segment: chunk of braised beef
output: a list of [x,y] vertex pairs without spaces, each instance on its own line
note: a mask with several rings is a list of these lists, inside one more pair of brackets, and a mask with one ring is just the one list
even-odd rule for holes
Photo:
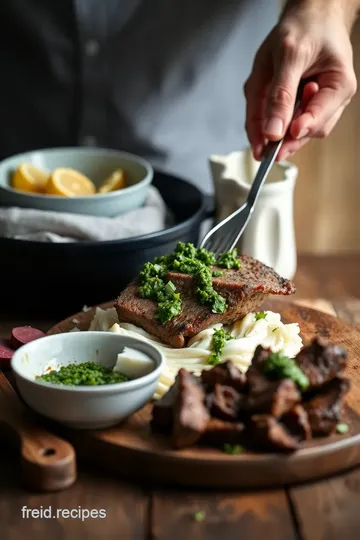
[[243,396],[232,387],[219,384],[215,384],[213,392],[207,396],[206,401],[207,407],[209,408],[211,416],[217,418],[227,421],[234,421],[238,418],[239,411]]
[[240,444],[243,442],[244,424],[237,422],[231,422],[225,421],[215,418],[211,418],[207,426],[206,430],[201,439],[201,442],[212,446],[221,447],[225,444]]
[[307,413],[312,434],[316,436],[323,436],[330,435],[335,429],[341,418],[344,397],[350,387],[350,380],[343,377],[336,377],[324,385],[315,395],[304,402],[304,408]]
[[286,452],[293,452],[299,448],[299,443],[274,416],[268,415],[254,415],[251,418],[248,428],[249,438],[258,450]]
[[256,347],[256,348],[250,365],[246,373],[246,384],[248,392],[251,393],[253,392],[258,393],[262,392],[267,386],[268,380],[264,374],[263,370],[263,366],[265,362],[271,354],[271,349],[265,349],[260,345]]
[[309,421],[307,413],[302,405],[298,404],[285,414],[281,419],[281,423],[284,424],[288,432],[295,438],[300,441],[306,440],[310,440],[312,435]]
[[197,378],[184,369],[180,369],[177,375],[178,383],[178,391],[174,405],[173,418],[172,443],[174,447],[178,449],[190,446],[199,440],[206,429],[210,419],[209,413],[205,405],[205,391]]
[[174,412],[174,407],[179,391],[179,377],[177,376],[174,383],[171,387],[166,394],[155,403],[153,407],[152,412],[151,426],[154,431],[156,431],[167,434],[170,434],[172,429],[173,424]]
[[215,366],[209,370],[202,370],[201,377],[202,381],[207,387],[210,390],[217,384],[225,385],[231,387],[240,392],[244,391],[246,383],[246,376],[234,365],[232,361],[229,360]]
[[310,345],[304,347],[298,354],[295,359],[297,364],[309,379],[310,389],[317,388],[341,374],[347,366],[348,355],[346,349],[339,345],[329,344],[327,340],[320,336],[316,336]]
[[277,418],[282,416],[289,411],[298,403],[301,401],[301,395],[295,383],[290,379],[282,379],[275,381],[266,380],[256,386],[254,390],[250,390],[244,401],[242,408],[242,412],[249,414],[267,414],[272,415]]

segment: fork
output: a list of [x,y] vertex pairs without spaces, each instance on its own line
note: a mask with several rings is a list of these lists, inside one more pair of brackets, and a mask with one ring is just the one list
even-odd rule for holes
[[[234,249],[249,222],[258,198],[261,189],[267,177],[283,143],[284,137],[278,141],[268,143],[265,148],[262,160],[250,189],[247,200],[241,207],[219,223],[206,234],[200,244],[200,248],[205,248],[206,250],[214,252],[216,256]],[[301,102],[302,95],[305,84],[310,81],[302,81],[299,86],[296,98],[293,118]]]

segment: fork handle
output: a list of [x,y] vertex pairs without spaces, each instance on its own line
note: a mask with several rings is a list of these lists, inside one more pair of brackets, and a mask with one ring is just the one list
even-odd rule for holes
[[279,141],[274,142],[272,141],[268,143],[265,149],[264,154],[259,167],[248,194],[247,203],[250,208],[253,208],[256,202],[260,192],[261,188],[265,181],[269,173],[284,140],[283,138]]
[[[284,137],[278,141],[270,141],[266,146],[264,152],[263,157],[254,180],[249,191],[247,202],[251,209],[254,207],[260,192],[260,190],[267,177],[284,141]],[[303,91],[305,86],[311,80],[307,79],[303,79],[299,84],[295,101],[293,117],[301,103]]]

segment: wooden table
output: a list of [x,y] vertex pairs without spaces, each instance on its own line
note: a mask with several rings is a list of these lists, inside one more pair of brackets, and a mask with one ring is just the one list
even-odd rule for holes
[[[63,492],[42,495],[26,492],[21,485],[16,457],[0,446],[2,465],[0,472],[0,540],[10,540],[25,537],[38,540],[108,539],[131,540],[194,540],[198,539],[245,540],[339,540],[354,540],[358,538],[360,527],[360,468],[336,477],[305,485],[259,492],[221,492],[180,490],[138,485],[107,476],[80,464],[79,477],[75,486]],[[339,257],[300,256],[298,272],[295,281],[298,288],[297,299],[313,303],[319,309],[335,311],[339,317],[360,325],[360,255]],[[82,519],[70,518],[26,518],[24,507],[35,509],[51,507],[53,515],[59,510],[84,509],[90,511],[104,509],[107,517]],[[0,337],[6,335],[13,326],[24,323],[48,329],[55,321],[8,320],[5,313],[0,318]]]

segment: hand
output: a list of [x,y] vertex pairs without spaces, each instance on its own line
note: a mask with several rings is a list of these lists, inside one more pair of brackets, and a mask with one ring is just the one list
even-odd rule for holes
[[[320,2],[294,2],[284,13],[279,23],[263,42],[256,56],[251,74],[245,85],[244,90],[247,102],[246,123],[247,134],[256,159],[260,159],[267,140],[278,140],[283,137],[290,124],[290,130],[276,159],[285,159],[292,155],[313,137],[325,137],[330,133],[354,94],[357,86],[352,60],[352,49],[349,34],[349,24],[338,7],[319,9]],[[301,105],[295,119],[292,120],[297,89],[301,78],[310,78],[313,82],[309,82],[304,88]]]

